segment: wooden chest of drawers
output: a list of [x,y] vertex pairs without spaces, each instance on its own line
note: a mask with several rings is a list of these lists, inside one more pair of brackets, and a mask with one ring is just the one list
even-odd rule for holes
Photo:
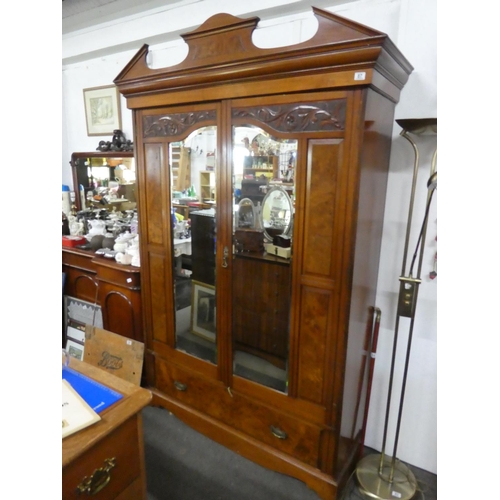
[[102,413],[100,421],[62,440],[62,496],[63,500],[79,499],[90,494],[97,500],[133,500],[146,499],[146,478],[145,473],[141,410],[151,401],[151,392],[107,373],[102,370],[72,358],[69,366],[125,395],[123,399]]

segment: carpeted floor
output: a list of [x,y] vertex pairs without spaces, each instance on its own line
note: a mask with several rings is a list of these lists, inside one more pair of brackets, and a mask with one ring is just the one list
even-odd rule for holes
[[176,310],[182,309],[187,307],[191,305],[191,279],[178,276],[176,279],[175,287],[176,299]]
[[[265,469],[218,444],[190,428],[165,409],[154,407],[148,407],[143,410],[145,453],[148,493],[148,500],[319,500],[318,495],[299,480]],[[411,467],[420,486],[413,500],[437,500],[437,479],[436,475]],[[358,490],[353,478],[337,500],[367,499]]]

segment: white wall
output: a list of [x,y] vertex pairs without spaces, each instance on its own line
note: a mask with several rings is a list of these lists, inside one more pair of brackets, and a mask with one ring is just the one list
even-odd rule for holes
[[[72,185],[68,162],[73,151],[94,151],[102,137],[87,137],[86,132],[82,88],[109,85],[145,41],[150,44],[153,65],[175,64],[181,60],[184,48],[178,34],[195,28],[213,14],[224,11],[237,16],[259,15],[263,27],[255,37],[259,45],[277,45],[276,40],[294,43],[309,37],[314,24],[309,5],[320,7],[387,33],[415,67],[396,109],[396,118],[437,117],[436,22],[436,0],[363,0],[350,2],[262,0],[250,2],[217,0],[205,0],[192,5],[190,1],[180,2],[181,6],[173,10],[156,9],[153,15],[146,14],[63,37],[63,102],[62,183]],[[437,473],[437,362],[436,299],[437,280],[428,279],[436,249],[437,220],[436,195],[431,212],[415,325],[404,412],[398,449],[398,458],[429,471]],[[377,304],[383,310],[366,441],[366,445],[380,450],[381,445],[396,306],[413,162],[413,152],[407,141],[399,136],[400,128],[395,124],[391,161]],[[426,200],[426,186],[435,137],[423,137],[422,144],[420,178],[416,199],[414,233],[418,232]],[[127,138],[133,139],[131,114],[122,98],[122,128]],[[407,324],[400,327],[401,344],[407,332]],[[402,353],[398,357],[397,380],[400,380]],[[393,451],[389,441],[387,451]],[[162,36],[167,31],[171,36]]]
[[[129,51],[121,54],[105,56],[99,58],[63,66],[63,114],[62,169],[62,183],[73,186],[69,162],[73,152],[96,151],[100,140],[111,140],[111,136],[87,136],[84,102],[83,89],[112,84],[113,80],[134,55],[136,51]],[[120,100],[121,106],[122,129],[127,139],[133,140],[132,114],[126,107],[126,100],[121,96]]]

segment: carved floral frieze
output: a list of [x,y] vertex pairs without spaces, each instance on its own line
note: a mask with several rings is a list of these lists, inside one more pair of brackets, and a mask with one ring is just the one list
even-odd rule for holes
[[232,114],[232,118],[250,118],[266,124],[273,129],[280,132],[299,132],[343,130],[345,125],[346,104],[345,99],[339,99],[337,100],[311,103],[291,104],[233,109]]
[[216,110],[210,110],[208,111],[200,111],[185,113],[177,113],[166,115],[145,116],[143,119],[143,137],[167,137],[180,135],[190,128],[201,122],[212,121],[216,119]]

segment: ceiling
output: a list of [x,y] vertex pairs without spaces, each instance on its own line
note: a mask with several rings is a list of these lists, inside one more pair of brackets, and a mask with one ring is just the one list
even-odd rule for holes
[[[84,30],[96,25],[107,23],[129,16],[137,16],[144,12],[157,10],[158,12],[181,6],[201,2],[205,0],[62,0],[62,34],[66,35],[75,31]],[[310,9],[312,5],[321,8],[353,2],[358,0],[295,0],[288,2],[284,1],[270,2],[269,6],[264,8],[266,18],[292,14]],[[246,11],[254,15],[258,14],[254,11],[255,5],[249,1]],[[261,7],[259,9],[263,15],[262,2],[258,2]]]
[[[249,3],[242,0],[62,0],[62,28],[63,48],[62,61],[65,65],[128,50],[135,50],[143,44],[160,44],[178,38],[178,34],[187,32],[194,29],[201,24],[199,15],[191,17],[179,13],[186,12],[186,8],[193,9],[198,15],[202,3],[207,2],[205,11],[209,13],[219,8],[226,8],[235,15],[257,16],[265,22],[269,22],[275,18],[300,14],[310,10],[312,5],[322,8],[354,2],[359,0],[257,0]],[[156,15],[164,21],[170,22],[170,29],[166,32],[151,24]],[[136,21],[140,28],[130,36],[123,32],[126,21]]]
[[79,30],[88,28],[94,25],[112,21],[122,17],[137,14],[144,11],[177,3],[182,3],[182,0],[146,0],[142,1],[138,0],[62,0],[62,35],[66,34]]

